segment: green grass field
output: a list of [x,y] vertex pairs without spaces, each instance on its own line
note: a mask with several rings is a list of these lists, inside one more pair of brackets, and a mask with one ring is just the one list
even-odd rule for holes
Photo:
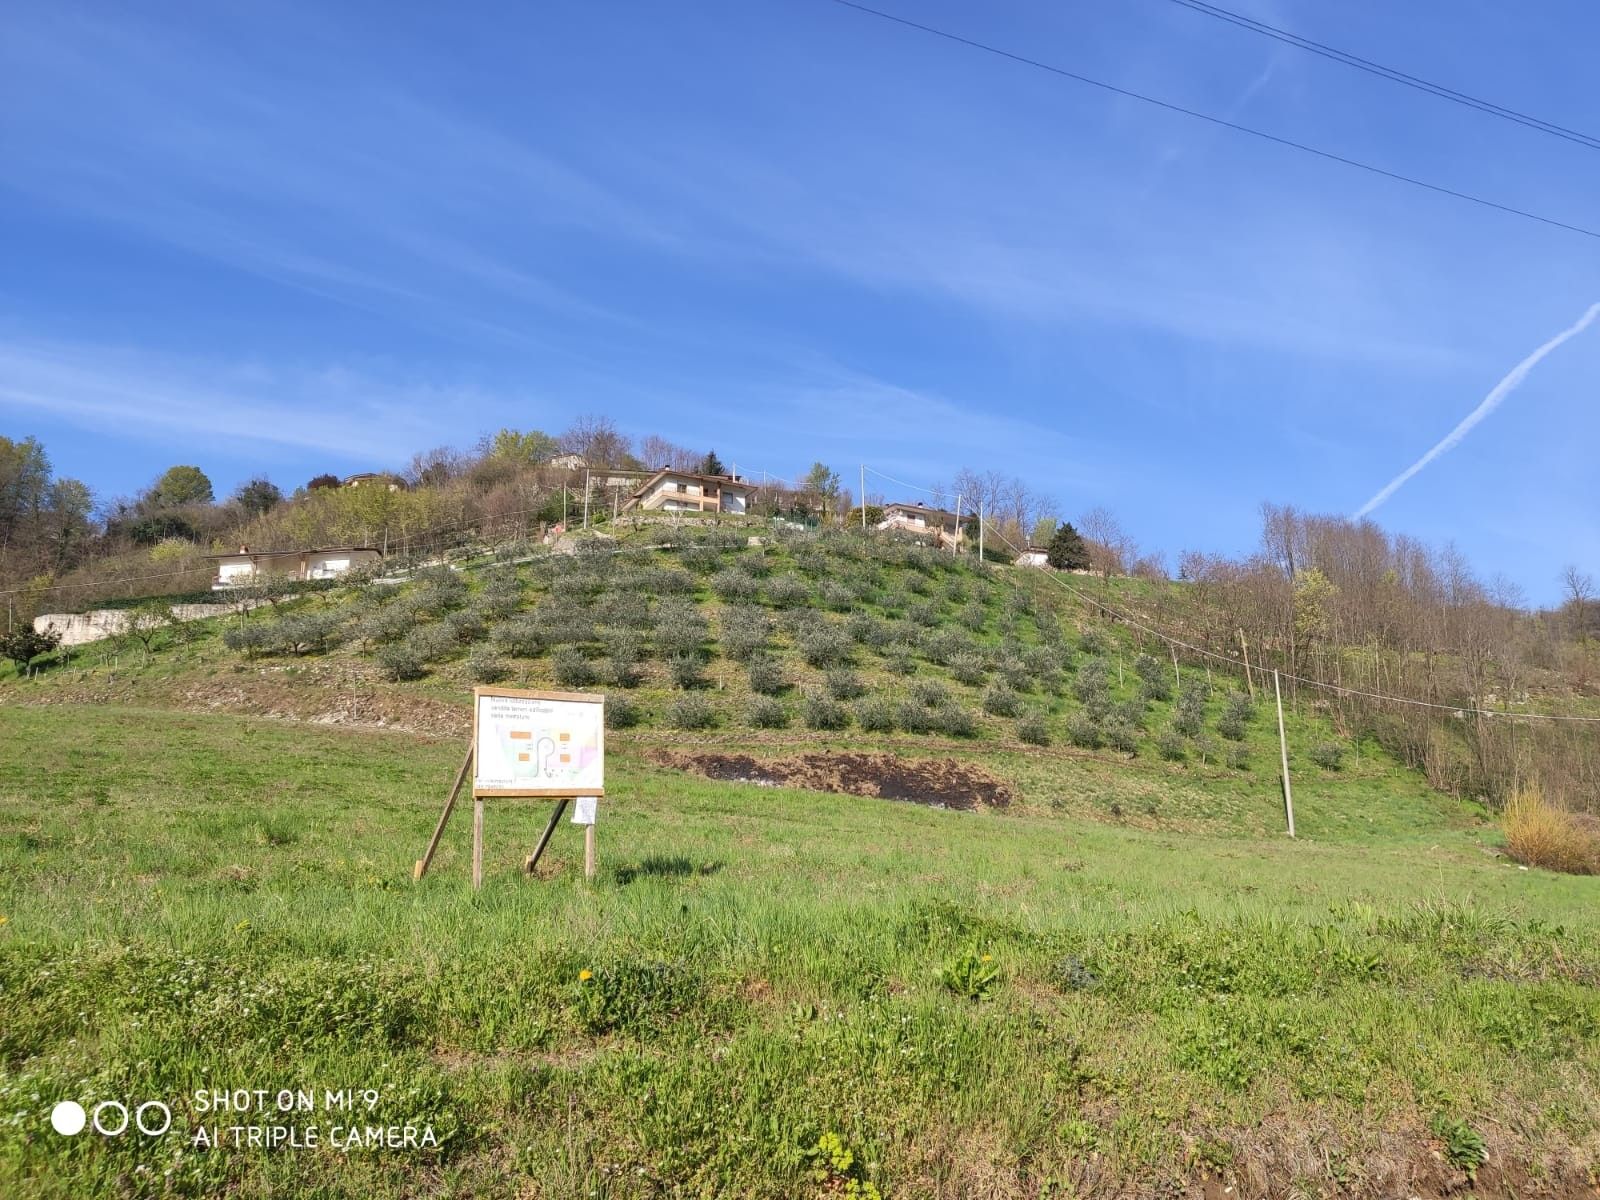
[[[1600,1114],[1600,918],[1596,880],[1522,870],[1493,854],[1493,832],[1375,757],[1303,792],[1300,841],[1283,838],[1269,774],[990,749],[984,760],[1017,782],[1026,801],[1005,812],[952,813],[905,803],[707,781],[647,766],[638,753],[662,735],[617,736],[599,830],[600,878],[582,881],[579,830],[562,828],[540,880],[518,871],[548,811],[532,800],[489,805],[487,886],[475,895],[466,879],[471,808],[459,813],[428,879],[409,879],[463,750],[458,740],[114,705],[0,706],[0,1196],[691,1197],[1180,1195],[1210,1178],[1242,1195],[1442,1195],[1475,1171],[1478,1195],[1592,1195]],[[341,1123],[339,1113],[219,1117],[194,1112],[195,1089],[374,1089],[380,1097],[355,1123],[431,1127],[437,1148],[194,1149],[199,1125]],[[169,1102],[174,1130],[160,1139],[56,1135],[47,1114],[61,1098]]]

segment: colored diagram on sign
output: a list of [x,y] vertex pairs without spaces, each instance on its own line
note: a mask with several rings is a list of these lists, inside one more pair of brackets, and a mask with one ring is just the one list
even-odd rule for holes
[[578,704],[553,701],[531,701],[496,696],[483,698],[479,712],[476,781],[479,787],[541,790],[600,787],[603,779],[602,707],[597,704]]
[[571,729],[549,728],[502,728],[503,754],[511,768],[510,775],[516,782],[540,783],[551,786],[578,780],[599,758],[599,747],[591,743],[586,743]]

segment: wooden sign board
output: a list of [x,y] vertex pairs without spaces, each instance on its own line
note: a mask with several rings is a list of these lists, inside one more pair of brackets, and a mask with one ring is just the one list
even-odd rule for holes
[[479,687],[474,692],[472,796],[479,797],[570,797],[604,795],[604,695]]
[[531,874],[571,799],[584,804],[586,878],[595,877],[594,798],[604,795],[604,696],[597,694],[476,687],[474,693],[472,740],[423,858],[414,863],[414,878],[420,880],[427,871],[469,772],[474,803],[472,866],[473,887],[481,887],[483,871],[484,798],[503,797],[549,798],[558,801],[537,846],[524,865]]

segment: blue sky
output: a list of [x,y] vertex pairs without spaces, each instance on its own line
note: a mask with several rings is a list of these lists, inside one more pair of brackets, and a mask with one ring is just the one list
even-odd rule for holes
[[[1262,499],[1351,513],[1462,420],[1518,362],[1600,300],[1600,244],[1312,159],[893,26],[822,0],[447,6],[391,3],[91,6],[11,0],[0,55],[0,433],[41,437],[59,472],[87,479],[103,498],[133,492],[174,461],[198,462],[224,490],[261,470],[289,488],[314,475],[402,464],[412,451],[510,426],[560,430],[577,412],[607,412],[627,431],[712,447],[743,470],[793,476],[820,457],[853,481],[859,461],[908,480],[939,481],[963,466],[1020,474],[1071,515],[1103,503],[1149,548],[1239,551],[1253,547]],[[1595,224],[1600,154],[1372,78],[1161,1],[968,4],[882,0],[883,7],[1125,86],[1576,224]],[[1555,350],[1493,414],[1374,513],[1388,528],[1461,546],[1485,575],[1503,573],[1546,602],[1567,560],[1600,568],[1599,326]],[[1260,19],[1560,123],[1600,134],[1600,97],[1588,83],[1600,17],[1591,4],[1234,2]]]

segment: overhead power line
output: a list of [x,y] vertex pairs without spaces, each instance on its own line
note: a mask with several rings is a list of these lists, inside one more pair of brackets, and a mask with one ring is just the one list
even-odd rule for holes
[[[1511,713],[1462,705],[1443,704],[1407,697],[1354,689],[1285,671],[1280,673],[1283,679],[1338,694],[1459,714],[1514,720],[1532,720],[1589,725],[1600,724],[1600,717],[1542,713]],[[1049,571],[1046,577],[1082,601],[1170,646],[1231,667],[1237,667],[1241,664],[1231,657],[1170,635],[1109,604],[1069,583],[1057,572]],[[865,472],[878,478],[937,497],[943,495],[939,491],[893,477],[866,466]],[[1007,538],[990,522],[983,520],[984,529],[1014,552],[1019,554],[1023,551]]]
[[1526,127],[1594,149],[1600,149],[1600,138],[1495,103],[1422,78],[1296,34],[1202,0],[1170,0],[1171,3],[1388,80]]
[[1388,169],[1194,109],[1163,100],[932,26],[849,0],[831,0],[836,4],[905,27],[1112,93],[1307,154],[1422,189],[1600,241],[1600,232]]

